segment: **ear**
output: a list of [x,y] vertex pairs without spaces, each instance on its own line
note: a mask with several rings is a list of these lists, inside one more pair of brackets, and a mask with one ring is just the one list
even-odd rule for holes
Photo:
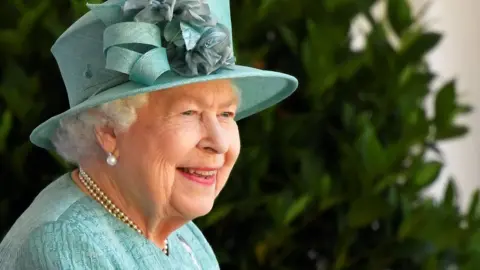
[[107,126],[96,126],[94,131],[98,145],[107,153],[113,153],[116,157],[118,153],[115,153],[115,152],[117,148],[117,139],[116,134],[114,128]]

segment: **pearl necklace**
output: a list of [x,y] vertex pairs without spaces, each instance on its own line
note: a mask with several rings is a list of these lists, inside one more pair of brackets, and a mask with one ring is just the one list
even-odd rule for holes
[[[125,214],[111,201],[84,170],[81,167],[79,170],[79,176],[80,180],[85,187],[90,193],[92,197],[96,199],[108,212],[126,224],[131,228],[138,232],[139,234],[143,235],[143,233],[135,223]],[[168,256],[168,242],[166,238],[164,242],[165,244],[165,248],[161,248],[164,253]]]

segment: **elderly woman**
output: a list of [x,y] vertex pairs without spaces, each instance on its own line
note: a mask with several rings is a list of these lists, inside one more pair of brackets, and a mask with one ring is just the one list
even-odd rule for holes
[[76,22],[57,40],[52,49],[66,85],[71,108],[43,123],[32,132],[31,139],[35,145],[57,152],[68,161],[78,165],[77,169],[62,176],[45,188],[13,226],[0,245],[0,269],[218,269],[219,265],[211,248],[199,229],[192,223],[193,219],[205,215],[212,209],[215,199],[225,185],[240,152],[239,132],[236,121],[269,107],[290,95],[297,87],[297,79],[285,74],[235,65],[230,34],[231,25],[228,0],[173,0],[167,1],[117,0],[89,6],[91,11]]

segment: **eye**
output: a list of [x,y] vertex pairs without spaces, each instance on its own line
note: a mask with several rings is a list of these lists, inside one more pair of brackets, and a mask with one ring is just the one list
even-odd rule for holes
[[180,114],[187,116],[191,116],[196,114],[196,111],[192,110],[188,110],[188,111],[183,112]]
[[223,117],[228,118],[232,118],[236,115],[232,112],[222,112],[220,115]]

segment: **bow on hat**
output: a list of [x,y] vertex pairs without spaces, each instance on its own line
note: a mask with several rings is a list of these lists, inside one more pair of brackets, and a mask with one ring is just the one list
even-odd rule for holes
[[[215,20],[205,0],[121,0],[100,4],[86,4],[94,14],[107,25],[103,38],[103,49],[106,56],[106,68],[127,74],[130,80],[147,85],[151,85],[164,73],[171,70],[183,76],[190,76],[207,75],[222,67],[227,67],[235,63],[228,28]],[[162,46],[163,42],[167,46]]]

